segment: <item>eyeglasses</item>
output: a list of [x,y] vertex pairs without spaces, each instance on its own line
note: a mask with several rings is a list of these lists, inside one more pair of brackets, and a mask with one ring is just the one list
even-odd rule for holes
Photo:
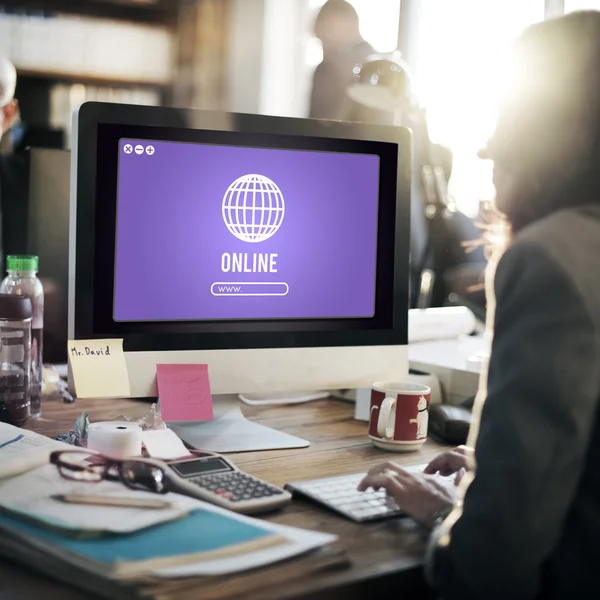
[[61,476],[69,480],[94,483],[104,480],[120,481],[131,489],[147,491],[163,494],[168,492],[168,478],[163,468],[155,462],[149,459],[127,459],[123,460],[113,459],[89,450],[61,450],[50,453],[50,463],[56,465]]

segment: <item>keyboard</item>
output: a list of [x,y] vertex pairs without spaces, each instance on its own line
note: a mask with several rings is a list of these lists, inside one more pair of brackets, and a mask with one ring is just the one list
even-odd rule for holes
[[[357,491],[357,486],[367,473],[359,473],[350,475],[330,477],[298,482],[289,483],[284,487],[289,491],[309,498],[356,522],[364,522],[393,517],[402,515],[403,511],[389,495],[383,489],[376,491],[370,489],[364,492]],[[404,467],[408,472],[421,472],[425,469],[426,463],[416,466]],[[454,474],[444,478],[454,482]]]

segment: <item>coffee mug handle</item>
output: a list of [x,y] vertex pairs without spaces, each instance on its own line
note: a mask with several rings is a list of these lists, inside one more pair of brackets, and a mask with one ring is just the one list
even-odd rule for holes
[[377,426],[377,432],[379,437],[385,439],[393,439],[394,435],[394,423],[390,423],[390,419],[393,408],[397,400],[397,396],[386,396],[382,403],[380,408]]

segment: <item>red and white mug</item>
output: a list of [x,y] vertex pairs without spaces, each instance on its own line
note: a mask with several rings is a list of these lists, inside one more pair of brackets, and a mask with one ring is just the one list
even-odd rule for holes
[[369,436],[374,445],[382,449],[398,452],[418,450],[427,439],[428,417],[431,390],[428,386],[408,383],[388,382],[379,382],[372,385],[371,394],[369,428]]

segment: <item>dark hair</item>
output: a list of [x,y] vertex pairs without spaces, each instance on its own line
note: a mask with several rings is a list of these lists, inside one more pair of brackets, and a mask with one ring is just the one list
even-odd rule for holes
[[331,18],[338,19],[343,19],[354,26],[355,26],[358,31],[359,25],[359,19],[357,11],[350,3],[345,0],[327,0],[320,10],[316,18],[315,25],[315,32],[319,29],[326,20]]
[[513,47],[513,68],[521,73],[516,90],[508,90],[500,103],[497,126],[490,144],[490,155],[501,169],[514,178],[518,189],[509,207],[501,207],[515,230],[563,208],[579,205],[600,203],[600,11],[580,11],[533,25],[524,31]]

